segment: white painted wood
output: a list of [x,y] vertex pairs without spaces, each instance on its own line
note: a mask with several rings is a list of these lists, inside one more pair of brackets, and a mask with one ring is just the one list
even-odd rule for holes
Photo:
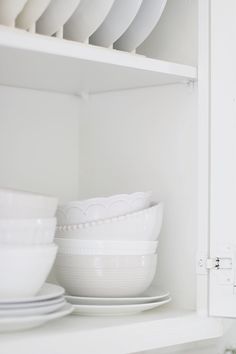
[[93,93],[99,92],[141,87],[153,86],[186,81],[190,79],[196,79],[196,68],[190,66],[152,59],[146,57],[94,46],[24,32],[20,30],[5,28],[2,26],[0,29],[0,55],[1,59],[0,74],[0,83],[5,85],[76,94],[86,91]]
[[[223,2],[220,0],[211,0],[211,70],[210,74],[211,84],[211,182],[210,201],[211,205],[210,222],[210,257],[216,257],[235,256],[236,252],[236,216],[235,211],[236,189],[236,165],[235,161],[236,151],[236,95],[236,74],[235,70],[236,52],[234,43],[236,34],[235,16],[236,10],[236,2],[233,0],[227,0]],[[210,315],[221,316],[236,317],[236,293],[234,289],[235,281],[235,268],[233,271],[229,270],[210,271]]]
[[220,320],[197,316],[195,312],[181,312],[164,309],[166,310],[152,311],[135,316],[125,317],[94,318],[71,316],[31,331],[0,336],[0,349],[2,353],[7,354],[17,353],[18,354],[36,354],[49,353],[66,354],[64,353],[76,354],[80,353],[87,354],[124,354],[164,347],[174,345],[212,338],[218,337],[222,335],[222,326]]

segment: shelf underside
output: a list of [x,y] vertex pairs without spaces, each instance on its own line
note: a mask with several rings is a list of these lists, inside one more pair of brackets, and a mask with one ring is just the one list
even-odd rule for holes
[[221,320],[212,318],[200,317],[194,312],[180,311],[171,310],[164,306],[164,308],[129,317],[89,317],[69,316],[65,318],[51,323],[37,329],[13,334],[0,335],[0,352],[6,354],[18,353],[19,354],[36,354],[49,353],[66,354],[64,353],[76,354],[80,353],[87,354],[124,354],[181,344],[208,339],[216,338],[222,335],[223,331]]
[[142,56],[65,40],[28,33],[24,31],[0,26],[0,56],[1,60],[0,71],[0,84],[10,86],[20,87],[74,94],[98,93],[103,92],[137,88],[183,82],[196,79],[196,68],[189,66],[152,59]]

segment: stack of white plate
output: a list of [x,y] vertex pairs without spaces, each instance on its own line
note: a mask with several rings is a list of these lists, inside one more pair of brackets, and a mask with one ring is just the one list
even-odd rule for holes
[[[47,304],[47,306],[39,309],[37,303],[40,290],[42,293],[42,288],[54,263],[58,246],[53,242],[54,238],[56,226],[55,212],[57,207],[57,198],[40,195],[31,193],[7,189],[0,189],[0,321],[0,330],[5,328],[3,324],[12,323],[12,316],[18,316],[17,322],[25,323],[29,323],[30,319],[28,316],[36,315],[45,316],[40,322],[46,321],[48,312],[53,312],[56,317],[64,314],[63,306],[66,305],[60,297],[60,304]],[[51,296],[49,291],[48,295]]]
[[[161,228],[163,216],[163,203],[152,203],[150,191],[130,194],[113,196],[106,198],[96,198],[83,201],[71,202],[59,207],[57,212],[58,224],[56,235],[56,242],[60,248],[55,265],[56,274],[58,281],[72,297],[67,297],[81,314],[96,314],[108,315],[110,309],[112,314],[123,313],[129,313],[119,306],[124,305],[127,297],[134,298],[144,293],[150,286],[156,273],[158,240]],[[146,296],[146,304],[134,303],[133,312],[139,312],[150,308],[159,306],[169,301],[168,293],[161,296],[155,295],[159,298],[150,305]],[[99,307],[98,312],[96,306],[100,306],[96,299],[101,298],[106,309]],[[106,306],[110,306],[110,298],[119,298],[112,308]],[[93,303],[83,303],[85,298],[90,298]],[[84,306],[89,306],[90,312]]]

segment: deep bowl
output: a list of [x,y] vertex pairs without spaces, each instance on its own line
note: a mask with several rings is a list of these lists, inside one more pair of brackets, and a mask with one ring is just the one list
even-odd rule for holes
[[103,297],[114,297],[135,296],[144,292],[151,284],[156,272],[157,258],[157,254],[135,256],[131,255],[121,256],[117,255],[109,256],[108,255],[92,256],[71,255],[59,253],[56,260],[55,266],[56,276],[58,281],[66,290],[68,294],[78,296]]

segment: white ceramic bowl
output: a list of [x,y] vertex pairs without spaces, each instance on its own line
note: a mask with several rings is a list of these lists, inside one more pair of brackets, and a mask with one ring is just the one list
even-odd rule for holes
[[139,241],[135,242],[131,241],[110,241],[84,240],[70,239],[56,238],[55,241],[59,248],[59,252],[64,254],[79,255],[142,255],[153,254],[157,252],[158,241]]
[[56,33],[68,20],[72,15],[76,9],[80,2],[80,0],[51,0],[51,1],[45,12],[42,15],[37,22],[36,27],[37,32],[41,34],[49,35],[50,36]]
[[56,218],[51,218],[49,219],[12,219],[0,220],[0,244],[17,245],[31,245],[48,244],[52,243],[54,238],[56,226]]
[[39,291],[46,279],[51,269],[54,262],[57,250],[57,246],[53,244],[52,245],[30,246],[2,246],[0,249],[0,298],[21,298],[34,296]]
[[111,46],[127,29],[132,22],[136,15],[140,7],[143,0],[115,0],[110,12],[103,22],[93,35],[90,37],[89,42],[96,45],[107,47]]
[[58,199],[56,198],[28,192],[9,189],[0,189],[0,219],[4,219],[39,218],[51,218],[55,216],[55,214],[58,202]]
[[150,207],[152,192],[136,192],[138,193],[116,195],[108,197],[100,198],[95,198],[81,201],[77,201],[69,202],[63,205],[59,206],[57,213],[58,225],[64,225],[77,224],[110,218],[127,214]]
[[156,272],[157,258],[156,254],[149,255],[123,256],[116,255],[110,256],[89,256],[58,254],[55,265],[56,276],[58,281],[66,290],[68,294],[79,296],[106,297],[114,297],[135,296],[141,294],[149,287],[152,282]]
[[56,237],[61,238],[75,238],[81,240],[92,240],[115,241],[115,240],[122,241],[157,241],[160,233],[163,217],[163,203],[159,203],[151,207],[138,212],[115,218],[82,224],[72,225],[58,226],[56,232]]
[[135,18],[127,30],[114,44],[114,48],[121,50],[128,51],[130,52],[134,50],[148,37],[155,27],[160,19],[166,5],[167,0],[144,0]]
[[16,26],[20,28],[27,29],[29,29],[38,19],[41,16],[48,6],[51,0],[28,0],[26,4],[21,12],[18,16],[16,20]]
[[0,0],[0,24],[2,24],[8,26],[14,26],[15,22],[15,20],[17,16],[23,8],[27,1],[28,0]]
[[81,0],[81,2],[74,13],[64,27],[64,34],[65,38],[76,41],[85,42],[89,37],[100,25],[106,17],[110,10],[114,0]]

